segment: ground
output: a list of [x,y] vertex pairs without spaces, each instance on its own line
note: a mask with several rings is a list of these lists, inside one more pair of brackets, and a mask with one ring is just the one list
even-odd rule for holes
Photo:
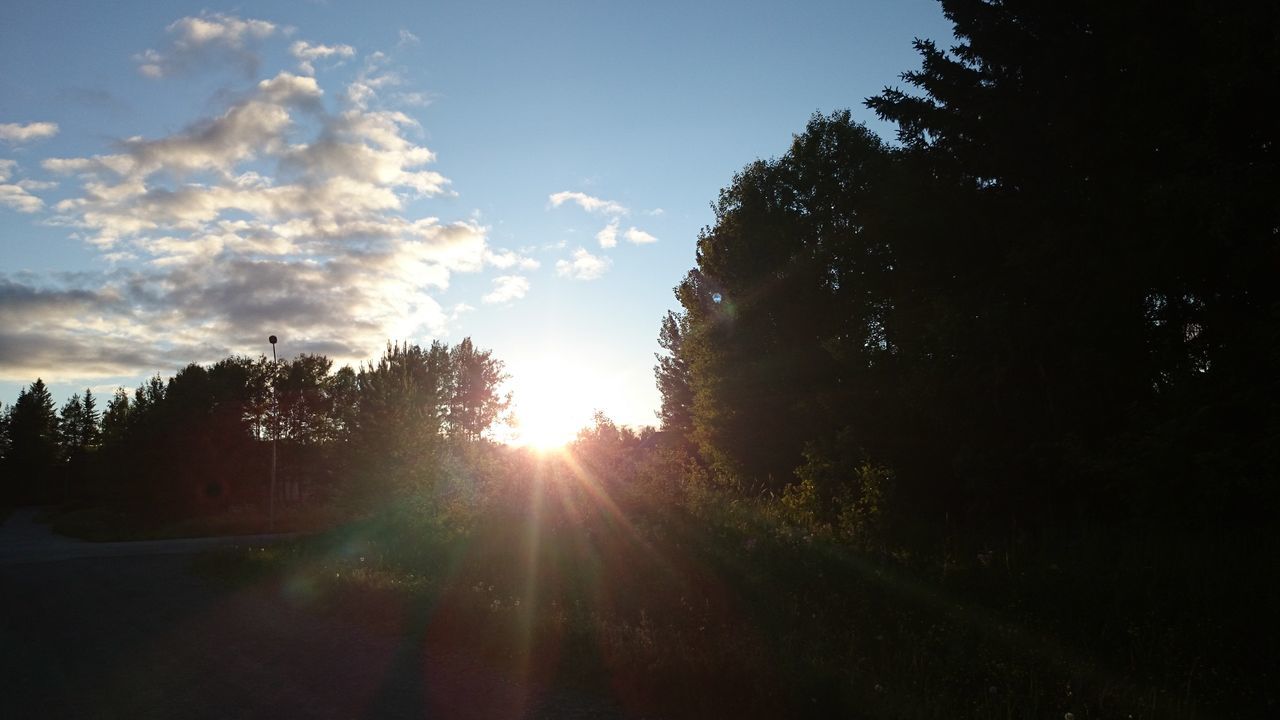
[[229,538],[121,543],[89,543],[57,537],[37,522],[35,509],[17,509],[0,530],[0,679],[0,718],[86,718],[433,718],[620,717],[607,701],[567,690],[528,687],[461,654],[430,653],[410,623],[393,630],[374,630],[372,625],[309,607],[300,594],[273,580],[234,588],[192,568],[198,554],[220,544],[266,542],[264,538]]

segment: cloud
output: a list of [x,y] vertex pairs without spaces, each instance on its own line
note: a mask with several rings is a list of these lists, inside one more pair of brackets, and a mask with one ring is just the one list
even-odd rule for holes
[[161,51],[149,49],[135,56],[139,72],[146,77],[156,79],[187,71],[193,68],[225,63],[236,65],[248,76],[256,75],[260,62],[256,47],[257,42],[274,34],[277,29],[276,25],[268,21],[253,19],[242,19],[233,15],[203,12],[199,17],[184,17],[170,24],[165,30],[172,38],[168,47]]
[[38,197],[30,194],[23,188],[18,185],[10,184],[0,184],[0,205],[10,207],[24,213],[34,213],[40,211],[44,206],[43,201]]
[[413,33],[405,29],[401,29],[399,32],[399,40],[396,47],[412,44],[417,44],[420,42],[420,38]]
[[306,75],[315,75],[313,61],[331,57],[348,58],[354,56],[355,50],[351,45],[314,45],[302,40],[297,40],[290,47],[290,53],[299,60],[299,71]]
[[596,238],[601,248],[614,248],[617,244],[617,238],[619,227],[619,222],[615,219],[597,233]]
[[494,289],[489,293],[483,296],[482,301],[487,304],[503,303],[522,298],[526,295],[530,287],[529,281],[526,277],[515,275],[506,275],[492,278]]
[[[143,348],[153,347],[150,343],[132,344],[91,330],[96,314],[111,311],[118,299],[108,294],[77,288],[37,288],[0,274],[0,377],[9,380],[28,381],[39,374],[50,380],[59,375],[56,368],[70,364],[92,366],[100,376],[133,367],[130,362],[143,362]],[[70,325],[86,331],[82,333],[60,331]]]
[[[501,302],[523,296],[529,285],[516,271],[538,268],[537,260],[491,246],[481,223],[409,214],[410,200],[449,193],[449,180],[431,167],[436,155],[415,140],[421,129],[415,119],[393,109],[350,102],[331,112],[322,103],[326,89],[312,76],[281,72],[176,132],[156,137],[130,137],[99,154],[44,159],[44,169],[66,176],[69,196],[53,205],[48,223],[66,228],[98,254],[105,271],[74,277],[0,276],[0,377],[28,381],[35,376],[84,379],[145,373],[192,362],[211,362],[232,353],[258,353],[268,334],[278,334],[286,353],[324,352],[340,362],[365,360],[390,338],[440,337],[464,310],[443,308],[437,299],[457,274],[505,269],[486,298]],[[272,32],[216,14],[197,18],[219,28],[174,24],[174,53],[200,47],[231,48]],[[355,84],[366,101],[394,82],[380,69],[384,60],[373,57],[350,86],[333,88],[337,96],[350,98]],[[10,161],[0,164],[8,205],[39,209],[40,199],[15,193],[44,186],[27,180],[9,184],[18,166]]]
[[[121,153],[80,158],[49,158],[42,164],[52,172],[80,175],[84,180],[84,195],[62,201],[55,207],[65,224],[88,229],[99,245],[111,245],[122,238],[155,231],[190,230],[234,212],[248,213],[260,220],[310,222],[307,232],[320,238],[393,235],[402,228],[396,219],[372,220],[368,215],[400,210],[408,198],[445,194],[449,180],[424,166],[434,161],[435,153],[404,138],[404,131],[418,125],[400,112],[351,110],[327,116],[318,102],[322,92],[314,78],[283,73],[258,84],[255,92],[214,118],[202,120],[173,135],[156,139],[132,138],[121,143]],[[294,116],[301,113],[321,120],[314,142],[296,142]],[[280,172],[273,179],[239,167],[250,162],[276,160]]]
[[402,84],[402,79],[399,74],[383,69],[389,61],[388,55],[380,51],[376,51],[365,57],[364,65],[353,82],[348,85],[346,92],[346,102],[357,109],[366,109],[377,96],[380,91],[388,87],[396,86]]
[[516,266],[523,270],[537,270],[541,264],[538,260],[518,254],[508,250],[500,251],[487,251],[484,258],[486,263],[494,267],[505,269]]
[[28,190],[48,189],[54,184],[27,180],[9,184],[13,171],[17,166],[16,161],[8,159],[0,159],[0,206],[10,207],[20,212],[29,213],[39,212],[45,205],[40,198],[30,194]]
[[430,94],[421,92],[399,92],[391,94],[391,98],[397,103],[404,106],[419,107],[426,107],[432,103],[433,98]]
[[567,202],[577,203],[584,211],[611,215],[624,215],[629,212],[627,208],[616,202],[594,197],[581,192],[561,191],[548,196],[553,207],[558,207]]
[[52,137],[58,133],[60,127],[54,122],[32,122],[27,124],[11,123],[0,124],[0,139],[12,143],[19,143]]
[[611,267],[611,260],[606,257],[593,255],[583,248],[579,247],[574,252],[571,260],[563,260],[557,261],[556,266],[557,273],[561,276],[581,280],[592,280],[600,277]]
[[626,231],[625,236],[627,241],[637,245],[655,243],[658,239],[652,235],[633,226]]

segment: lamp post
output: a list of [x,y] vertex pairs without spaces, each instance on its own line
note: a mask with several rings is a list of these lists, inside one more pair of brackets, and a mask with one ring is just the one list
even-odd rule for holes
[[269,532],[274,532],[274,510],[276,487],[277,446],[278,426],[278,406],[275,393],[274,378],[276,360],[276,347],[277,339],[276,335],[270,335],[268,340],[272,347],[273,357],[273,362],[271,379],[272,413],[272,449],[269,494]]

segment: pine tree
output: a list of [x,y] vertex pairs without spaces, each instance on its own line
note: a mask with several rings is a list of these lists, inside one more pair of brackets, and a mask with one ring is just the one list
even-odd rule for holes
[[84,432],[85,428],[84,407],[79,394],[73,393],[64,404],[60,411],[57,425],[58,429],[58,438],[62,457],[64,461],[72,459],[84,446]]
[[108,447],[120,447],[123,443],[128,426],[131,407],[127,390],[122,387],[117,389],[108,403],[101,422],[101,435],[103,444]]
[[9,416],[9,431],[10,443],[7,472],[11,476],[10,497],[21,502],[38,502],[52,499],[56,489],[50,486],[50,481],[58,456],[58,434],[57,418],[52,395],[40,378],[21,392]]
[[97,409],[97,401],[90,388],[86,388],[82,402],[82,422],[79,434],[83,448],[93,448],[98,446],[101,436],[101,430],[100,426],[101,416]]

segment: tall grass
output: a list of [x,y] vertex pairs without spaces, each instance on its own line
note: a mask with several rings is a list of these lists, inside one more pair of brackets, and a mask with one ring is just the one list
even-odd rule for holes
[[530,685],[571,684],[608,694],[635,712],[674,716],[979,718],[1076,717],[1188,718],[1264,716],[1276,706],[1269,612],[1278,598],[1274,576],[1251,564],[1259,551],[1219,537],[1171,537],[1133,530],[1122,533],[1084,530],[1071,538],[1015,538],[991,548],[957,535],[910,547],[869,539],[866,526],[807,513],[802,498],[744,497],[719,485],[678,455],[655,452],[620,462],[593,464],[590,458],[504,458],[483,472],[466,474],[313,539],[217,561],[233,575],[274,579],[310,608],[348,614],[387,632],[418,632],[431,647],[470,654]]

